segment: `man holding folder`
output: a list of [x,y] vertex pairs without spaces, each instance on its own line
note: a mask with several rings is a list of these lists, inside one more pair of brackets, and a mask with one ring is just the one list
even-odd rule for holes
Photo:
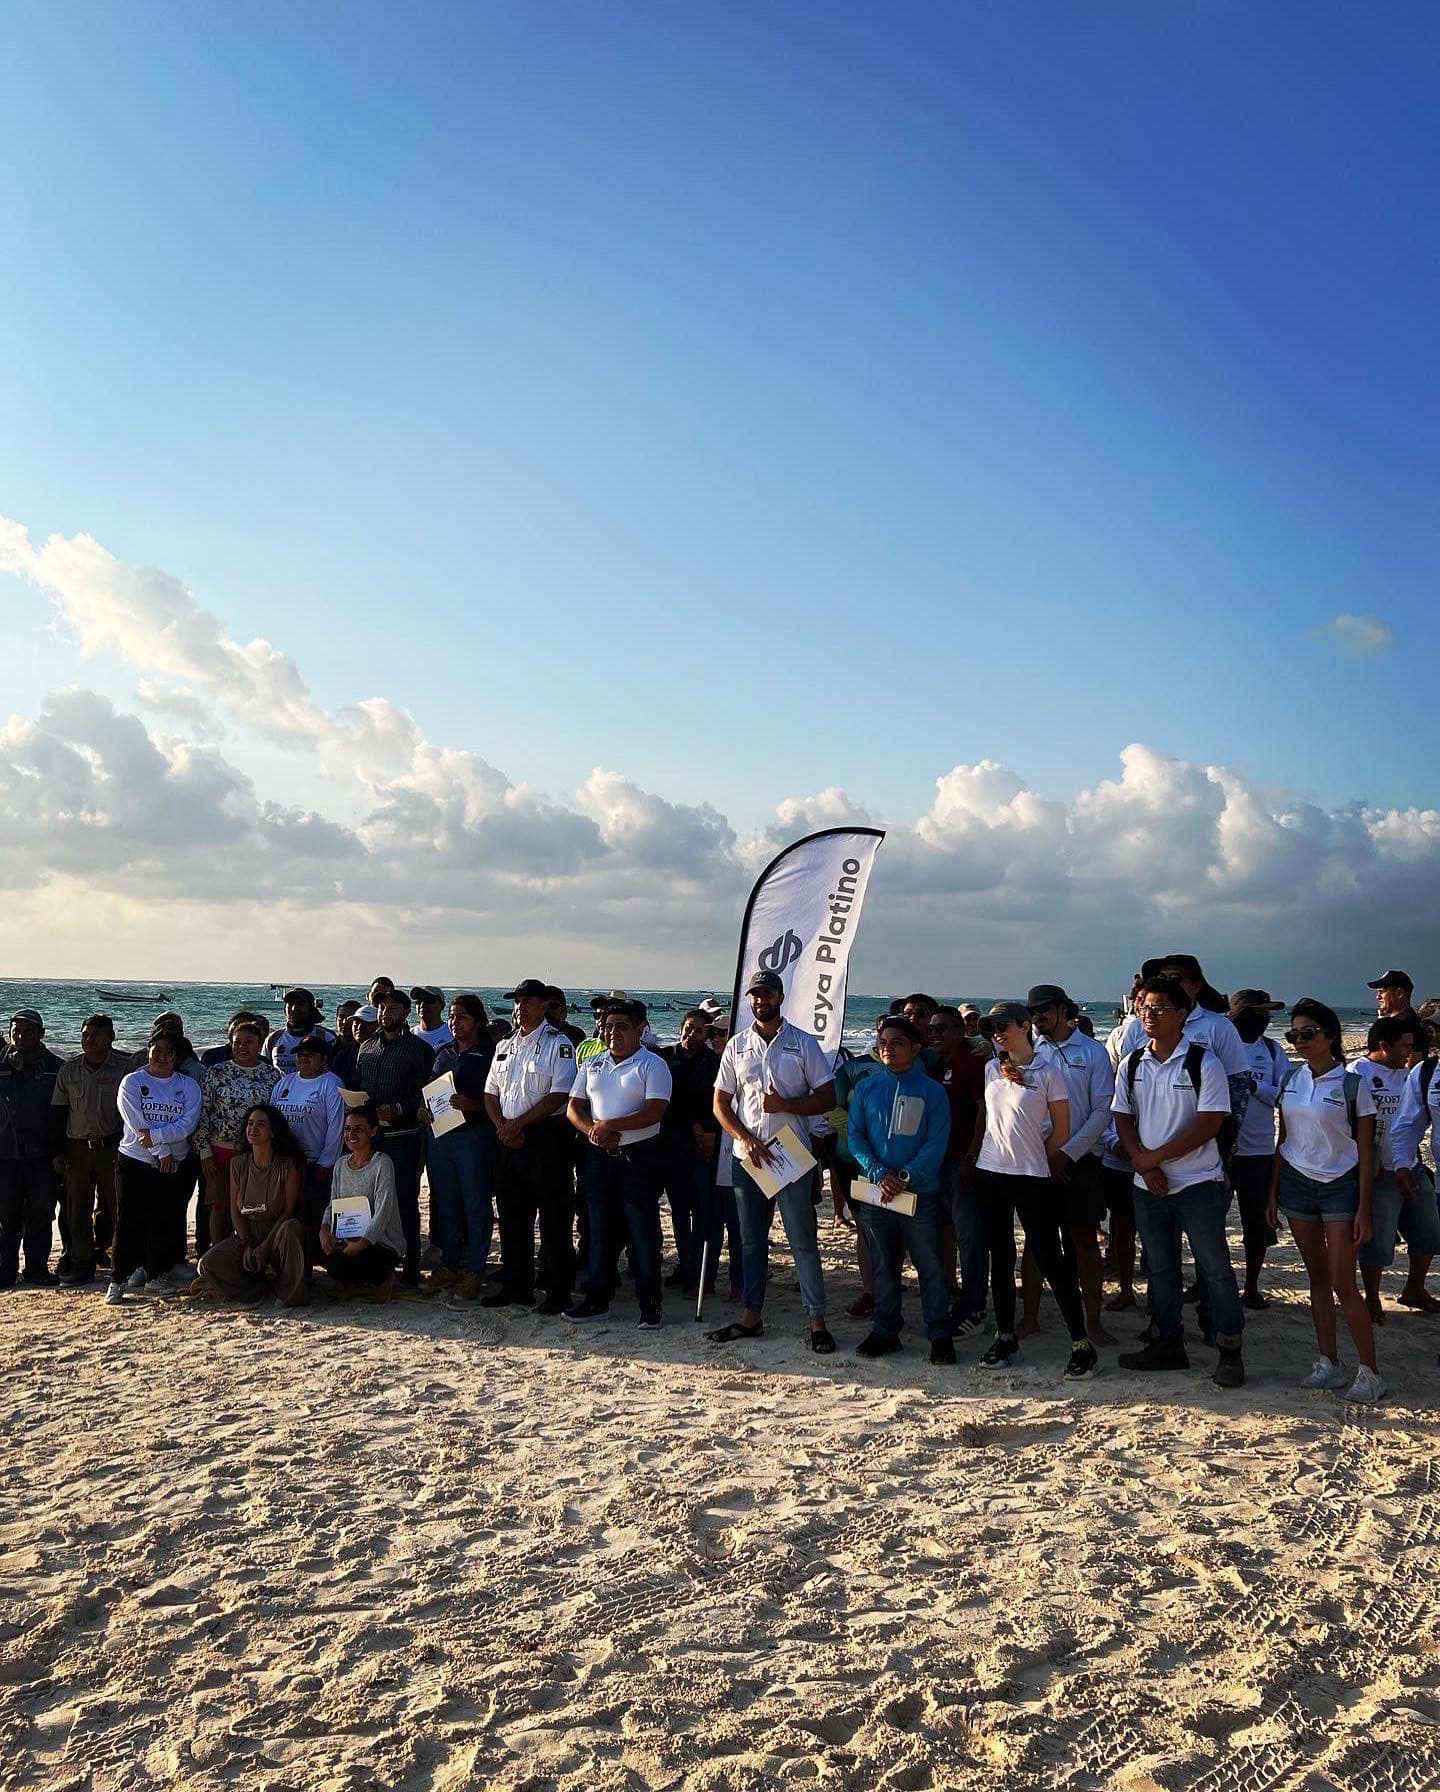
[[[828,1112],[835,1104],[832,1067],[818,1040],[783,1019],[784,983],[776,972],[756,971],[746,988],[754,1024],[733,1036],[725,1046],[715,1083],[714,1110],[718,1123],[735,1142],[733,1174],[742,1246],[744,1306],[740,1319],[709,1335],[717,1343],[757,1337],[763,1333],[763,1310],[768,1274],[768,1239],[777,1204],[799,1277],[802,1300],[809,1320],[811,1349],[820,1354],[833,1353],[836,1344],[826,1325],[825,1293],[811,1190],[808,1117]],[[787,1142],[800,1149],[806,1162],[798,1175]],[[775,1191],[770,1193],[758,1178],[764,1178]]]
[[857,1347],[857,1355],[878,1358],[900,1349],[902,1262],[908,1249],[919,1278],[922,1313],[933,1365],[956,1362],[942,1245],[942,1217],[939,1174],[950,1132],[950,1105],[944,1087],[915,1065],[923,1043],[917,1028],[902,1016],[890,1016],[882,1023],[876,1047],[886,1074],[872,1074],[857,1085],[849,1113],[849,1149],[866,1181],[852,1185],[851,1202],[870,1244],[875,1308],[871,1332]]

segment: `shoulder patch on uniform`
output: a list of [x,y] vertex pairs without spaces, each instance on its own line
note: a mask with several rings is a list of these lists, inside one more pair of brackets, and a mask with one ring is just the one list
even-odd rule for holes
[[563,1059],[568,1059],[573,1057],[573,1048],[568,1042],[558,1048],[558,1056]]

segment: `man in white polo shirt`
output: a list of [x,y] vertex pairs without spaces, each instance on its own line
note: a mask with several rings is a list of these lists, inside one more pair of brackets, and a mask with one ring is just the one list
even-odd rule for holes
[[809,1175],[789,1183],[771,1200],[755,1182],[749,1170],[771,1160],[770,1144],[788,1123],[806,1141],[811,1118],[835,1107],[833,1072],[820,1042],[781,1017],[785,986],[776,972],[756,971],[746,988],[754,1022],[726,1043],[715,1085],[714,1112],[721,1128],[734,1142],[733,1177],[742,1244],[744,1307],[739,1319],[709,1335],[717,1343],[756,1337],[763,1333],[763,1310],[768,1272],[768,1238],[777,1204],[796,1265],[814,1352],[832,1354],[836,1344],[826,1325],[826,1303]]
[[660,1128],[672,1094],[672,1074],[664,1059],[641,1044],[642,1011],[639,1003],[615,1003],[605,1018],[606,1052],[590,1056],[577,1073],[566,1112],[571,1126],[586,1139],[584,1182],[589,1219],[589,1283],[586,1299],[564,1313],[567,1320],[578,1323],[600,1319],[609,1312],[621,1243],[628,1237],[640,1311],[639,1329],[656,1329],[663,1323],[661,1281],[662,1242],[658,1200],[665,1158]]
[[1183,1339],[1180,1241],[1182,1232],[1188,1238],[1198,1271],[1209,1292],[1219,1355],[1213,1379],[1219,1387],[1244,1385],[1241,1345],[1244,1317],[1226,1233],[1229,1194],[1215,1137],[1231,1110],[1229,1083],[1220,1060],[1204,1045],[1183,1035],[1191,999],[1178,979],[1156,975],[1143,980],[1137,1010],[1149,1042],[1119,1060],[1112,1104],[1118,1137],[1133,1166],[1135,1215],[1148,1259],[1156,1338],[1137,1352],[1120,1355],[1119,1367],[1135,1371],[1174,1370],[1190,1366]]

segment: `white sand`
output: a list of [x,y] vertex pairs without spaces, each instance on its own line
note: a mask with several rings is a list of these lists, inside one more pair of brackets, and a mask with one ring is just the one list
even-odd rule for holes
[[[837,1320],[841,1355],[811,1357],[782,1247],[771,1334],[758,1346],[713,1348],[673,1301],[665,1332],[637,1333],[628,1300],[603,1333],[521,1314],[461,1315],[434,1305],[242,1313],[188,1300],[106,1309],[96,1293],[0,1296],[5,1446],[0,1571],[0,1786],[358,1788],[758,1788],[795,1780],[848,1788],[1047,1786],[1376,1792],[1440,1785],[1440,1620],[1434,1588],[1440,1497],[1433,1414],[1440,1321],[1393,1312],[1380,1351],[1393,1398],[1375,1413],[1296,1389],[1313,1347],[1296,1259],[1287,1242],[1275,1255],[1277,1305],[1250,1320],[1247,1389],[1220,1393],[1198,1344],[1189,1375],[1142,1379],[1116,1371],[1069,1389],[1055,1310],[1015,1371],[991,1380],[971,1367],[984,1341],[962,1343],[960,1371],[928,1368],[923,1343],[877,1365],[849,1354],[864,1326]],[[825,1233],[835,1308],[856,1292],[844,1233]]]

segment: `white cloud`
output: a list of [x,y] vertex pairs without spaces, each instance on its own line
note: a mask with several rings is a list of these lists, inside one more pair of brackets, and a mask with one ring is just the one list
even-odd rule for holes
[[[34,549],[20,526],[0,521],[0,566],[38,583],[86,652],[115,653],[145,675],[141,699],[179,732],[154,731],[88,690],[66,690],[0,728],[0,884],[8,894],[10,970],[123,974],[127,962],[95,956],[124,947],[144,975],[267,975],[279,956],[316,977],[358,975],[398,954],[486,981],[539,970],[564,980],[676,986],[725,983],[744,895],[758,865],[800,833],[847,822],[887,825],[857,954],[854,988],[934,985],[955,994],[1020,990],[1029,980],[1057,978],[1090,995],[1119,985],[1147,950],[1192,949],[1222,987],[1253,981],[1298,996],[1303,985],[1359,1002],[1364,978],[1397,961],[1440,987],[1440,967],[1427,958],[1440,871],[1440,811],[1353,806],[1329,812],[1232,768],[1194,765],[1135,742],[1121,752],[1118,774],[1062,801],[1029,790],[1014,771],[991,759],[943,771],[922,814],[887,822],[839,787],[778,801],[773,824],[742,842],[719,811],[651,793],[618,770],[599,767],[566,799],[536,791],[469,751],[424,740],[412,716],[383,698],[362,698],[332,716],[316,705],[295,662],[268,642],[240,643],[171,575],[124,565],[84,535]],[[354,783],[345,813],[323,814],[277,803],[196,729],[222,711],[243,734],[259,710],[294,750],[330,764],[337,744]]]
[[1395,633],[1388,623],[1373,616],[1340,613],[1316,630],[1316,634],[1335,643],[1348,658],[1357,659],[1371,657],[1387,652],[1395,645]]

